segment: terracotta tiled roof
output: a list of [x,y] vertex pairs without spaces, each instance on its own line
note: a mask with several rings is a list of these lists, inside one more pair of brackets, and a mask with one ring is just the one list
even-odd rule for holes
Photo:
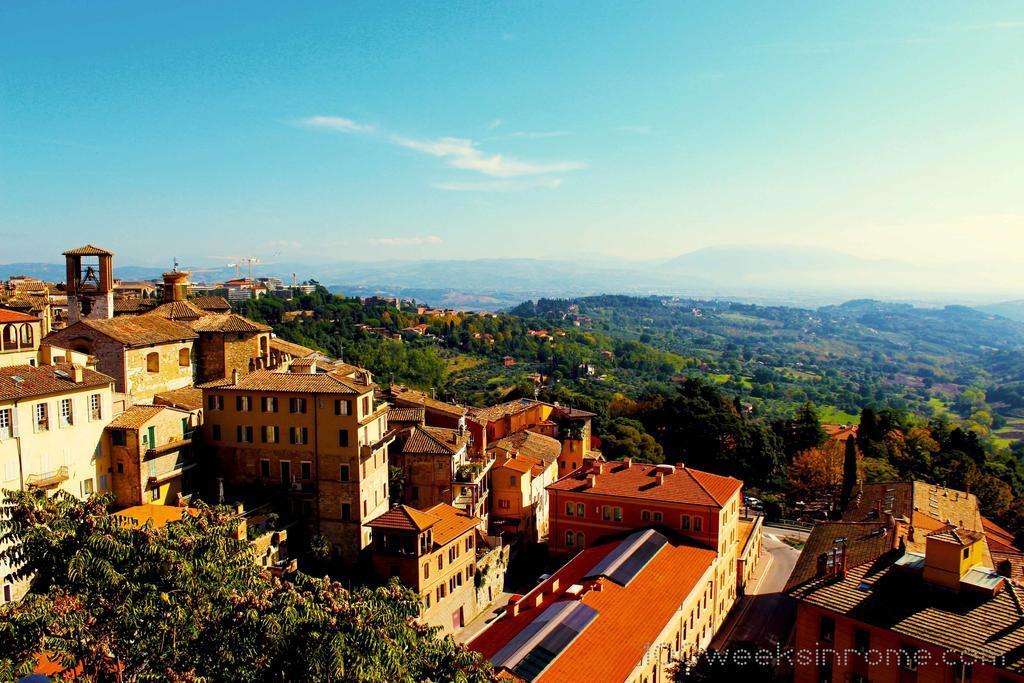
[[1013,534],[989,519],[982,517],[983,529],[987,539],[989,547],[993,552],[998,551],[1005,551],[1010,552],[1019,551],[1015,544],[1015,538]]
[[[666,465],[660,466],[634,463],[629,467],[623,462],[591,463],[549,485],[547,490],[582,492],[620,497],[720,507],[742,487],[742,482],[734,478],[717,475],[690,468]],[[596,476],[596,486],[589,488],[588,477],[591,473]],[[664,473],[662,485],[657,484],[657,475],[659,471]]]
[[[992,550],[991,553],[994,568],[1020,584],[1024,579],[1024,553],[1017,551],[1012,551]],[[1009,571],[1005,571],[1008,566]]]
[[582,419],[595,417],[594,413],[572,407],[564,406],[553,406],[555,415],[556,417],[568,419]]
[[208,313],[190,301],[170,301],[154,308],[148,313],[151,315],[156,315],[167,319],[180,321],[188,323],[200,319]]
[[226,389],[296,393],[355,394],[361,394],[373,389],[374,385],[366,384],[354,379],[343,376],[339,373],[294,373],[260,370],[239,377],[237,385],[227,378],[198,385],[203,389],[221,388]]
[[389,423],[418,423],[422,424],[425,418],[425,412],[423,408],[418,408],[396,407],[393,406],[389,409],[388,416]]
[[960,546],[967,546],[972,545],[984,538],[984,534],[980,532],[957,528],[952,526],[948,526],[944,528],[927,534],[927,538],[932,539],[940,540],[944,542]]
[[535,465],[535,461],[517,455],[513,457],[507,457],[502,461],[496,461],[493,469],[506,468],[524,474],[531,471]]
[[89,329],[108,337],[129,347],[146,346],[175,342],[197,338],[196,333],[186,325],[157,316],[143,315],[104,319],[85,319],[48,335],[44,340],[51,343],[74,339],[83,329]]
[[[918,529],[926,532],[938,530],[949,525],[976,531],[984,530],[976,495],[919,481],[882,483],[865,485],[856,489],[843,516],[843,521],[883,521],[890,512],[896,519],[904,519]],[[923,533],[910,543],[912,550],[923,549]]]
[[207,313],[202,317],[192,322],[191,326],[196,332],[248,333],[270,332],[272,328],[267,325],[255,322],[236,314],[223,314]]
[[400,530],[425,531],[440,521],[440,517],[431,513],[418,510],[406,505],[397,505],[365,525],[375,528],[383,528]]
[[38,317],[15,311],[0,308],[0,323],[13,323],[36,322],[41,322]]
[[162,410],[171,410],[164,406],[136,404],[114,418],[105,428],[110,429],[120,430],[127,429],[139,429],[152,418],[158,415]]
[[317,353],[316,351],[307,347],[275,337],[270,340],[270,348],[277,351],[288,354],[295,358],[299,358],[308,356]]
[[480,519],[446,503],[439,503],[425,511],[426,514],[436,517],[439,521],[431,527],[433,542],[437,545],[442,546],[472,530],[479,525]]
[[63,252],[63,255],[68,256],[112,256],[113,253],[103,249],[88,244],[84,246]]
[[458,430],[424,426],[417,425],[411,428],[408,438],[404,442],[402,449],[403,454],[420,454],[452,456],[467,445],[469,438],[469,431],[464,431],[460,434]]
[[[675,537],[664,537],[667,541],[625,586],[608,578],[584,579],[600,562],[633,538],[632,534],[624,539],[610,540],[586,549],[520,600],[522,607],[516,616],[503,615],[468,643],[468,647],[491,659],[551,606],[569,602],[586,605],[597,613],[592,621],[554,657],[533,681],[540,683],[576,683],[580,681],[628,681],[638,662],[642,661],[668,623],[673,619],[680,604],[698,588],[698,584],[717,558],[714,551],[693,546]],[[585,588],[577,599],[565,593],[572,585],[581,585]],[[543,596],[540,606],[535,606],[538,594]],[[598,584],[601,590],[591,590]],[[552,589],[556,580],[559,588]]]
[[408,407],[422,406],[426,409],[460,417],[465,416],[469,410],[463,406],[448,403],[434,399],[420,392],[396,385],[392,385],[389,389],[390,398],[397,404]]
[[919,573],[899,570],[893,564],[904,555],[898,549],[848,570],[845,578],[827,577],[815,579],[790,590],[790,595],[799,600],[868,624],[872,624],[901,636],[919,640],[951,652],[984,653],[986,662],[1001,661],[1002,668],[1024,674],[1024,614],[1021,589],[1005,582],[1003,590],[990,596],[968,591],[955,592],[930,586]]
[[0,367],[0,400],[12,400],[30,397],[77,390],[88,387],[108,385],[114,382],[113,378],[86,368],[82,368],[83,382],[75,383],[72,379],[72,364],[68,363],[38,366],[19,365]]
[[482,423],[493,422],[508,416],[514,415],[529,409],[539,404],[539,402],[532,399],[525,399],[525,398],[506,402],[485,408],[470,408],[469,413],[470,417],[477,421]]
[[184,409],[189,411],[198,410],[203,407],[202,393],[202,389],[192,386],[169,391],[161,392],[155,395],[153,400],[155,404],[165,405]]
[[515,453],[546,465],[557,460],[561,452],[561,444],[558,440],[539,433],[524,430],[509,435],[495,442],[487,450],[499,450],[511,453]]
[[877,522],[824,522],[816,525],[808,536],[804,547],[790,576],[785,590],[788,591],[815,578],[818,573],[818,562],[821,555],[842,546],[842,539],[846,539],[847,565],[848,569],[873,561],[894,547],[894,534],[892,530],[881,534],[884,524]]
[[213,312],[229,312],[231,309],[229,302],[224,297],[218,296],[198,296],[191,300],[193,304],[206,311]]
[[134,298],[115,298],[114,303],[114,312],[126,314],[139,314],[150,310],[152,306],[148,300],[132,297]]

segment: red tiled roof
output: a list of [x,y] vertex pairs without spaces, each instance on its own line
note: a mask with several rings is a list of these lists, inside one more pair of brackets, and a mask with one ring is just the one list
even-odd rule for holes
[[39,318],[34,316],[6,309],[0,308],[0,323],[40,322]]
[[106,427],[108,429],[120,430],[129,429],[138,429],[145,425],[148,421],[164,410],[170,410],[170,408],[163,406],[136,404],[114,418]]
[[454,455],[466,445],[469,439],[469,432],[465,431],[460,434],[458,430],[416,425],[410,429],[410,433],[402,448],[402,453],[413,454],[419,454]]
[[434,544],[442,546],[472,530],[480,523],[480,519],[446,503],[439,503],[425,511],[425,513],[436,517],[440,520],[431,528]]
[[561,444],[557,439],[538,433],[524,430],[509,435],[497,441],[493,445],[489,446],[488,450],[496,449],[518,454],[546,465],[557,460],[561,452]]
[[20,365],[0,367],[0,400],[11,400],[76,390],[82,388],[108,385],[114,382],[113,378],[86,368],[82,368],[83,380],[76,384],[72,379],[72,364],[68,363],[61,364],[38,366]]
[[[584,550],[519,601],[522,609],[517,616],[502,616],[466,645],[490,659],[549,607],[559,601],[572,600],[565,592],[572,585],[584,585],[584,591],[578,601],[597,611],[596,617],[534,680],[540,683],[626,680],[668,623],[674,617],[679,606],[695,589],[716,558],[715,551],[694,546],[673,536],[625,586],[603,577],[592,580],[583,580],[600,561],[617,549],[624,539],[610,540]],[[543,595],[541,606],[535,606],[536,595]],[[551,589],[557,579],[558,590]],[[599,583],[600,590],[590,589]]]
[[361,394],[372,390],[375,385],[367,384],[345,376],[337,372],[295,373],[260,370],[239,377],[236,384],[229,378],[216,380],[199,385],[201,389],[220,389],[297,393],[352,394]]
[[227,312],[231,310],[230,304],[224,297],[218,296],[198,296],[191,300],[193,304],[204,310],[212,312]]
[[316,351],[307,347],[275,337],[270,340],[270,348],[290,355],[295,358],[299,358],[311,355],[317,353]]
[[413,390],[397,385],[393,385],[388,389],[392,399],[395,403],[409,407],[421,406],[427,409],[459,417],[465,416],[469,409],[462,406],[448,403],[427,396],[421,392]]
[[506,468],[523,474],[530,471],[534,467],[535,463],[531,460],[522,456],[518,456],[507,458],[501,462],[496,462],[493,468]]
[[400,530],[423,531],[430,528],[441,520],[438,516],[406,505],[398,505],[365,524],[374,528],[383,528]]
[[[660,466],[635,463],[628,467],[623,461],[622,462],[591,463],[549,485],[548,490],[583,492],[620,497],[720,507],[743,486],[740,480],[684,467],[666,465]],[[588,481],[591,474],[595,475],[597,483],[591,488]],[[664,473],[662,485],[657,483],[658,472]]]
[[989,546],[992,551],[1014,552],[1019,552],[1019,550],[1015,545],[1015,539],[1014,535],[988,518],[982,517],[983,530],[986,536]]
[[103,249],[88,244],[84,246],[63,252],[63,255],[68,256],[112,256],[113,253]]
[[144,346],[174,342],[197,338],[196,333],[186,325],[157,316],[144,315],[107,319],[84,319],[72,325],[47,335],[45,341],[53,343],[75,338],[83,328],[91,329],[129,347]]
[[180,408],[191,411],[203,408],[202,394],[202,390],[194,386],[190,386],[173,390],[161,392],[155,395],[153,399],[154,403],[157,404]]

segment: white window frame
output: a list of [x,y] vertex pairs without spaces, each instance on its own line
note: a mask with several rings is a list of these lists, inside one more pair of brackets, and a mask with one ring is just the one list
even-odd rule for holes
[[59,400],[59,423],[61,427],[71,427],[74,423],[74,417],[73,400],[70,398],[63,398]]
[[34,405],[33,410],[34,421],[33,422],[35,432],[43,432],[49,430],[49,417],[48,404],[45,402],[40,402]]
[[95,393],[89,395],[89,417],[90,421],[102,420],[102,397],[100,393]]

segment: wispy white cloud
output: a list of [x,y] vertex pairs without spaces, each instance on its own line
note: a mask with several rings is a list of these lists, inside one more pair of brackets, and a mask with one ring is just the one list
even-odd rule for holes
[[336,116],[311,116],[298,120],[301,125],[309,127],[326,129],[343,132],[352,133],[367,133],[375,131],[375,127],[369,124],[361,124],[347,118]]
[[286,249],[297,249],[302,247],[301,243],[297,241],[285,240],[272,240],[268,241],[263,244],[264,248],[281,250]]
[[[337,116],[311,116],[298,120],[302,126],[347,133],[380,135],[395,145],[444,160],[449,167],[480,173],[492,177],[506,178],[526,176],[545,175],[573,171],[586,167],[581,161],[531,161],[493,153],[485,153],[479,147],[479,143],[471,139],[455,137],[444,137],[433,139],[421,139],[379,130],[374,126],[357,122],[351,119]],[[499,118],[492,125],[502,125]]]
[[502,126],[504,123],[503,119],[499,118],[494,118],[487,126],[487,130],[494,130]]
[[533,179],[454,182],[437,182],[432,185],[435,189],[457,192],[512,192],[533,189],[556,189],[561,186],[561,179],[555,178],[537,178]]
[[575,161],[536,162],[517,159],[499,154],[484,154],[473,140],[463,138],[445,137],[432,140],[423,140],[394,135],[390,137],[394,144],[429,155],[445,159],[447,165],[456,168],[473,171],[495,177],[513,177],[567,172],[583,168],[585,164]]
[[443,240],[439,237],[432,234],[427,236],[386,237],[368,239],[366,243],[372,246],[405,247],[435,245],[441,244]]

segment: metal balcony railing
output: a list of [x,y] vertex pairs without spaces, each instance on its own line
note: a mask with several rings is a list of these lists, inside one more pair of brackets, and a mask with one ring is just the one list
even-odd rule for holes
[[66,466],[62,466],[48,472],[37,474],[29,474],[26,478],[26,485],[35,488],[49,488],[57,485],[69,479],[69,468]]

